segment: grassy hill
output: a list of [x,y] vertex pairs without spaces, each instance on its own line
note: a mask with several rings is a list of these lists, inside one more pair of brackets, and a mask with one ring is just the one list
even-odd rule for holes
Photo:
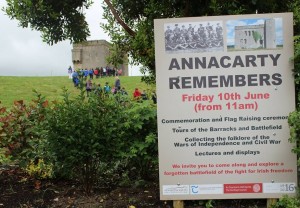
[[[20,77],[0,76],[0,100],[3,105],[7,107],[11,106],[15,100],[23,100],[26,102],[28,102],[35,98],[33,90],[36,90],[44,96],[50,101],[55,100],[61,99],[62,89],[65,87],[72,95],[76,95],[79,93],[79,89],[75,88],[72,81],[67,76],[61,77]],[[125,77],[120,77],[121,82],[121,86],[125,88],[131,97],[133,92],[136,87],[142,90],[149,92],[154,89],[154,86],[147,85],[141,81],[141,77],[127,77],[123,76]],[[103,88],[105,82],[108,82],[110,86],[113,86],[115,78],[113,77],[107,77],[105,78],[93,79],[93,83],[99,84],[100,83]]]

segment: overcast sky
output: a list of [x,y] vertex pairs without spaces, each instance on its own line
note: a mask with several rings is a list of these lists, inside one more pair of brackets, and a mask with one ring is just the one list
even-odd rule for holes
[[[41,36],[40,32],[30,30],[32,29],[26,28],[18,27],[18,22],[15,20],[10,20],[6,14],[2,11],[0,11],[0,21],[1,25],[0,42],[1,49],[0,50],[0,76],[56,76],[67,75],[67,68],[72,65],[71,56],[71,51],[72,47],[69,41],[59,42],[58,44],[51,46],[43,42]],[[85,10],[87,21],[89,23],[91,35],[87,40],[95,40],[104,39],[109,41],[108,35],[103,32],[99,25],[102,20],[103,23],[101,3],[97,0],[90,9]],[[129,75],[139,75],[138,67],[130,67]],[[0,0],[0,8],[6,6],[6,0]]]

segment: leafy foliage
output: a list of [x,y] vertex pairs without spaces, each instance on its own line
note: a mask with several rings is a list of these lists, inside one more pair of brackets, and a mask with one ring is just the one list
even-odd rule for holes
[[4,11],[13,19],[17,19],[22,27],[30,27],[35,30],[41,31],[42,33],[43,40],[49,44],[58,43],[56,42],[68,39],[75,42],[84,41],[89,34],[88,24],[85,20],[84,12],[83,14],[82,9],[87,8],[91,5],[92,1],[90,0],[75,0],[54,1],[32,0],[31,1],[25,0],[7,0],[7,7]]
[[[141,103],[132,102],[120,97],[123,95],[109,96],[98,96],[91,94],[86,98],[83,90],[80,96],[73,99],[69,99],[69,95],[66,90],[64,97],[64,101],[53,105],[53,110],[49,111],[43,126],[45,132],[44,137],[47,141],[47,149],[50,153],[53,160],[54,168],[54,172],[58,175],[71,178],[79,179],[84,186],[86,192],[90,192],[97,182],[98,174],[103,171],[107,172],[111,171],[110,177],[115,174],[113,164],[117,164],[118,161],[129,161],[130,166],[123,168],[131,168],[136,165],[136,161],[146,160],[147,163],[156,160],[157,153],[150,144],[156,144],[156,138],[147,143],[147,137],[154,129],[156,125],[156,117],[155,109],[149,105]],[[140,147],[141,154],[129,152],[130,147]],[[146,126],[151,122],[144,122],[151,119],[153,121],[152,125]],[[106,183],[107,177],[100,177],[103,179],[102,183]],[[142,142],[146,143],[142,148]],[[140,176],[139,172],[134,174]],[[108,164],[112,165],[109,168]],[[143,168],[150,168],[148,166]]]
[[115,131],[117,132],[119,126],[115,124],[118,120],[112,112],[117,111],[118,106],[117,106],[112,102],[107,102],[99,103],[99,100],[90,98],[85,102],[83,93],[73,101],[69,100],[67,93],[63,102],[55,104],[53,111],[48,115],[46,125],[44,127],[47,133],[45,136],[49,143],[49,149],[54,159],[55,168],[55,172],[72,177],[81,178],[83,183],[86,184],[86,190],[90,192],[90,182],[95,178],[95,174],[99,161],[106,161],[109,157],[106,153],[110,151],[114,153],[114,147],[113,142],[110,144],[110,134]]
[[97,95],[92,93],[86,98],[84,89],[78,97],[70,96],[67,90],[64,90],[63,101],[59,102],[53,102],[50,107],[47,101],[40,94],[36,92],[37,99],[28,106],[21,101],[16,102],[12,109],[1,108],[0,127],[0,145],[15,162],[20,163],[29,174],[37,178],[60,177],[60,176],[78,180],[83,184],[85,190],[88,194],[95,185],[102,186],[110,186],[118,184],[128,184],[137,179],[141,180],[149,178],[149,175],[155,171],[157,166],[156,107],[150,101],[138,102],[120,94],[112,95]]
[[[300,140],[300,113],[299,109],[300,105],[300,59],[300,36],[296,36],[294,40],[295,44],[295,50],[294,54],[295,54],[293,59],[295,68],[294,70],[295,72],[295,82],[296,88],[295,86],[296,92],[296,99],[297,107],[296,105],[297,110],[291,113],[290,113],[288,121],[290,128],[290,141],[296,144],[299,144]],[[300,148],[296,145],[293,150],[295,153],[300,154]],[[300,164],[300,160],[298,160],[298,165]]]
[[6,165],[10,164],[12,160],[11,156],[6,154],[6,152],[4,148],[0,148],[0,165]]
[[[300,35],[299,26],[296,27],[298,28],[295,28],[295,34],[299,34],[298,35],[294,37],[294,56],[292,60],[294,63],[295,91],[296,89],[296,109],[295,111],[290,113],[288,120],[288,123],[290,127],[290,137],[289,141],[295,144],[292,151],[298,155],[300,154],[299,142],[300,142],[300,106],[300,73]],[[293,198],[286,196],[285,196],[278,201],[274,206],[271,207],[275,208],[287,208],[285,207],[292,208],[300,207],[299,194],[298,192],[298,196]],[[290,4],[294,17],[294,25],[295,25],[299,25],[300,21],[299,22],[300,12],[300,3],[299,1],[295,1]],[[300,164],[300,160],[298,156],[298,167]]]
[[294,41],[295,48],[294,49],[294,58],[293,56],[294,66],[295,67],[294,70],[295,80],[296,90],[297,100],[298,102],[297,109],[299,109],[300,99],[300,66],[300,36],[295,36]]
[[296,208],[300,207],[300,200],[298,198],[294,197],[288,197],[286,194],[284,197],[280,198],[278,202],[270,207],[273,208]]
[[[288,122],[290,127],[290,142],[297,144],[299,143],[300,127],[300,113],[299,111],[295,111],[289,114]],[[293,148],[293,151],[298,154],[300,153],[300,150],[297,145]],[[300,161],[298,159],[298,165],[300,165]]]
[[46,164],[43,159],[39,159],[36,161],[31,160],[29,164],[27,166],[25,170],[26,170],[29,175],[39,179],[52,178],[53,174],[53,171],[52,164]]
[[0,119],[0,147],[5,149],[5,154],[12,157],[15,160],[19,160],[20,164],[24,167],[32,158],[36,160],[36,156],[40,153],[43,154],[41,148],[43,142],[40,136],[41,131],[38,128],[43,121],[45,117],[45,113],[48,103],[41,95],[35,91],[37,99],[27,106],[23,101],[15,101],[14,106],[9,110],[3,107],[0,110],[1,114]]
[[134,174],[136,177],[140,177],[146,179],[150,177],[153,171],[158,164],[158,157],[157,138],[156,115],[156,110],[149,102],[151,101],[141,102],[132,102],[130,106],[127,106],[126,112],[126,120],[124,120],[124,124],[126,129],[126,134],[127,142],[124,141],[124,148],[121,153],[124,158],[128,159],[128,169],[135,168]]

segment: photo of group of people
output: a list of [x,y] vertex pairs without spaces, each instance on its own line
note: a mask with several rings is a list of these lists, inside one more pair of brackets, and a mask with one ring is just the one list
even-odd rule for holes
[[223,41],[223,28],[221,22],[214,21],[216,22],[202,22],[193,24],[189,23],[176,24],[165,24],[165,48],[166,52],[182,51],[189,52],[217,51],[223,51],[224,42]]

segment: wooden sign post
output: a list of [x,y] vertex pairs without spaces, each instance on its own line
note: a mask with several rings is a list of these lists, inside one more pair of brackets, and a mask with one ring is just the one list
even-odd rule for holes
[[268,199],[267,200],[267,208],[271,207],[271,205],[274,205],[277,201],[277,199],[275,198],[270,198]]
[[180,200],[174,200],[173,203],[173,207],[176,208],[184,208],[184,201]]

